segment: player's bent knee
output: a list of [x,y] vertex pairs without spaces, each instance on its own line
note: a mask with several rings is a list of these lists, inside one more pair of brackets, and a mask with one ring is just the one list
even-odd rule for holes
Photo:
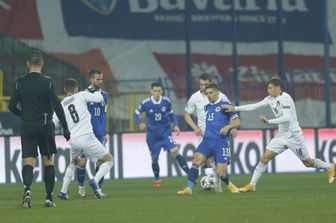
[[54,164],[52,160],[44,160],[43,162],[43,166],[53,166],[53,164]]
[[173,148],[168,151],[172,154],[174,154],[178,152],[178,147],[177,146]]
[[87,167],[86,166],[87,160],[85,159],[86,160],[81,159],[77,161],[77,165],[83,168]]
[[194,155],[193,162],[194,164],[199,165],[203,164],[205,160],[204,159],[202,155],[198,153],[195,153]]
[[226,178],[226,174],[227,175],[225,172],[221,171],[220,171],[218,172],[217,173],[218,177],[222,178]]
[[96,162],[96,166],[100,166],[104,161],[103,160],[99,160]]
[[23,161],[24,165],[31,165],[29,166],[35,167],[36,162],[36,158],[30,157],[26,157],[28,158],[24,158]]
[[260,158],[260,162],[264,164],[267,164],[271,159],[267,157],[263,156]]
[[77,166],[78,164],[79,166],[79,160],[78,159],[75,159],[71,160],[71,163]]
[[113,163],[114,159],[113,161],[113,156],[109,153],[105,155],[104,155],[102,159],[101,160],[105,162],[108,161],[112,161]]

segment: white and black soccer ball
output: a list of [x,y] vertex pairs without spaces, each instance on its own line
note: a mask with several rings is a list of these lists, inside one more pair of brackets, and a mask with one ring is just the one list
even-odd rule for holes
[[203,176],[200,181],[200,184],[203,190],[208,190],[206,191],[213,190],[215,187],[216,181],[214,176],[206,175],[207,176]]

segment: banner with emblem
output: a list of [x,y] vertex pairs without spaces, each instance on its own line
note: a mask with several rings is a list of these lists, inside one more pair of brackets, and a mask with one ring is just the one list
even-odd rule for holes
[[[190,40],[209,40],[232,41],[232,22],[233,18],[231,14],[232,5],[229,1],[207,0],[178,0],[174,1],[158,0],[90,0],[74,1],[62,0],[62,8],[65,27],[70,36],[80,36],[104,38],[138,39],[159,40],[185,40],[185,23],[186,13],[185,9],[187,4],[190,19],[189,34]],[[237,25],[238,41],[243,42],[273,41],[278,39],[277,22],[277,8],[275,0],[261,1],[234,1]],[[281,1],[283,10],[283,24],[286,31],[284,39],[289,41],[310,42],[323,42],[322,21],[322,5],[319,1],[311,0],[303,1]],[[77,13],[73,12],[74,7]]]

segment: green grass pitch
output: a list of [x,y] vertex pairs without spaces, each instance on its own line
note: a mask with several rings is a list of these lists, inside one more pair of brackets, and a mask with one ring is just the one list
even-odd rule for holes
[[[68,222],[79,223],[88,222],[92,223],[101,222],[115,222],[157,223],[166,222],[176,223],[185,222],[203,222],[210,223],[214,222],[231,223],[239,222],[244,223],[292,223],[321,223],[336,222],[336,183],[328,184],[325,173],[296,173],[294,174],[265,174],[258,184],[256,192],[248,193],[232,194],[225,190],[224,193],[218,194],[201,190],[198,183],[195,188],[192,196],[179,196],[175,193],[186,184],[186,177],[162,178],[162,188],[151,188],[152,179],[110,180],[105,182],[104,191],[109,196],[99,200],[94,198],[88,185],[86,185],[88,195],[83,200],[77,196],[77,184],[72,182],[70,186],[70,200],[66,201],[55,199],[60,189],[61,183],[56,184],[54,197],[57,208],[44,208],[44,184],[34,183],[32,189],[32,209],[19,209],[23,188],[21,184],[0,184],[0,222],[7,223],[46,223],[64,223]],[[232,176],[231,180],[238,186],[243,186],[252,176]]]

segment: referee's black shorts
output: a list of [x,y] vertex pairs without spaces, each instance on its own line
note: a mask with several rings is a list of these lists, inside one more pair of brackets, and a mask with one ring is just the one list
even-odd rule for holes
[[37,148],[39,147],[40,154],[43,156],[50,156],[57,152],[56,148],[55,137],[55,128],[54,123],[49,119],[45,125],[42,121],[35,121],[29,122],[24,120],[21,125],[21,138],[22,154],[22,158],[33,157],[38,157],[38,153]]

